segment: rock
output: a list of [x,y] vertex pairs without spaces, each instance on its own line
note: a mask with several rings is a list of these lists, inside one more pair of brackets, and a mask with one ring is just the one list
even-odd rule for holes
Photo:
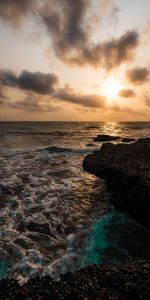
[[103,142],[116,141],[120,139],[120,137],[118,136],[114,136],[102,134],[103,135],[98,135],[94,140],[94,141]]
[[96,146],[94,144],[90,143],[85,146],[89,147]]
[[122,142],[125,143],[132,142],[136,140],[132,138],[131,138],[122,138]]
[[143,225],[150,229],[150,220],[149,216],[150,210],[150,139],[141,139],[134,143],[128,144],[120,144],[114,145],[110,143],[103,144],[100,151],[96,151],[92,154],[87,155],[84,160],[83,165],[84,170],[89,172],[101,178],[105,178],[108,190],[112,193],[111,201],[117,209],[122,210],[126,212]]
[[147,143],[145,144],[150,143],[150,138],[141,138],[137,141],[140,143]]

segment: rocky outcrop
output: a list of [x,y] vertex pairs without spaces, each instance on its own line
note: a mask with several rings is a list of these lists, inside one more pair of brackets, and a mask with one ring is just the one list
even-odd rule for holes
[[73,273],[69,273],[61,276],[61,280],[58,282],[53,281],[50,276],[32,278],[27,283],[22,286],[19,285],[17,281],[13,279],[9,280],[2,280],[0,283],[0,292],[1,300],[6,299],[25,299],[23,300],[32,299],[67,299],[84,299],[91,300],[97,299],[118,300],[123,299],[130,300],[137,299],[146,300],[150,299],[150,287],[149,283],[150,273],[150,261],[141,261],[131,262],[118,267],[112,266],[90,266],[84,269],[82,269]]
[[111,143],[107,143],[103,144],[101,150],[97,151],[92,154],[87,155],[84,160],[83,165],[84,170],[89,172],[99,177],[107,179],[106,180],[108,190],[112,193],[111,200],[115,207],[128,213],[136,220],[146,227],[150,229],[150,220],[149,216],[150,212],[150,138],[145,139],[141,139],[134,143],[130,144],[120,144],[114,145]]

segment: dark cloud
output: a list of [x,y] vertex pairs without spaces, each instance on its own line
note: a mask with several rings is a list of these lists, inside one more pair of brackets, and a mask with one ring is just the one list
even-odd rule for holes
[[67,85],[67,86],[56,91],[53,96],[57,99],[60,100],[72,103],[81,105],[85,107],[98,108],[103,108],[105,105],[105,97],[99,95],[93,94],[89,95],[85,95],[78,93],[72,89],[72,88]]
[[[85,95],[77,92],[69,86],[67,84],[63,89],[58,87],[59,78],[54,74],[45,74],[37,72],[33,73],[27,71],[23,71],[18,77],[12,71],[4,70],[0,70],[0,92],[3,88],[7,89],[7,87],[14,88],[20,88],[25,92],[25,96],[23,100],[15,101],[6,101],[5,104],[12,108],[19,108],[21,109],[27,107],[28,110],[36,110],[36,111],[40,110],[42,111],[46,109],[48,103],[49,108],[49,102],[63,101],[72,103],[86,107],[95,108],[101,108],[105,106],[105,97],[98,95],[94,94],[90,95]],[[5,97],[5,93],[3,93],[3,98]],[[44,104],[42,108],[41,102]]]
[[72,64],[81,65],[79,66],[89,65],[93,67],[102,67],[108,70],[116,67],[122,63],[126,62],[133,57],[134,51],[138,44],[138,33],[135,31],[131,31],[127,32],[117,39],[113,39],[102,43],[92,44],[94,34],[102,21],[103,17],[109,15],[110,19],[114,19],[118,11],[115,0],[67,0],[24,0],[0,0],[0,17],[4,20],[16,25],[20,23],[23,17],[29,13],[31,13],[37,18],[40,25],[44,26],[49,36],[51,43],[50,50],[54,50],[56,56],[63,61]]
[[131,89],[122,89],[121,91],[120,89],[119,96],[122,97],[127,98],[135,96],[135,92]]
[[0,85],[2,86],[17,87],[21,89],[28,90],[30,90],[36,93],[41,94],[51,94],[55,89],[59,81],[57,76],[54,74],[45,74],[38,72],[33,73],[33,72],[26,71],[24,70],[18,77],[11,71],[0,70]]
[[20,25],[23,18],[26,14],[32,11],[32,7],[33,3],[37,0],[0,0],[0,18],[4,21],[8,22],[15,26],[19,26]]
[[75,0],[77,1],[69,0],[64,1],[60,0],[49,0],[46,5],[42,7],[39,13],[41,17],[43,24],[45,24],[46,28],[52,39],[53,46],[57,55],[62,56],[67,55],[67,52],[71,53],[71,52],[76,50],[80,46],[87,42],[88,38],[88,28],[89,26],[85,29],[84,23],[87,11],[92,3],[92,1],[88,0]]
[[62,107],[53,105],[48,99],[48,96],[42,95],[38,96],[38,95],[32,92],[26,92],[26,94],[21,99],[15,100],[10,99],[10,97],[5,97],[5,100],[4,97],[2,101],[0,98],[0,106],[5,108],[21,110],[32,113],[37,112],[41,112],[45,113],[50,112],[56,112],[61,110],[61,108]]
[[[138,33],[135,31],[129,31],[117,39],[115,39],[94,45],[91,44],[94,24],[93,19],[90,18],[89,11],[92,11],[92,0],[78,0],[74,1],[68,0],[63,1],[59,0],[53,1],[54,0],[49,0],[47,6],[42,7],[40,14],[42,21],[46,28],[48,33],[49,33],[55,54],[62,60],[66,62],[82,66],[86,65],[90,65],[94,67],[99,66],[109,69],[114,68],[122,63],[127,61],[133,57],[134,51],[138,44]],[[101,10],[106,7],[110,9],[110,4],[112,9],[112,13],[118,9],[114,6],[115,1],[108,1],[109,5],[104,4],[107,1],[100,0],[96,2],[101,4]],[[101,18],[101,12],[100,10],[94,14],[97,15]]]
[[12,101],[14,102],[9,101],[5,102],[5,105],[10,108],[22,110],[33,112],[43,111],[43,107],[42,106],[37,100],[36,98],[35,100],[33,96],[32,98],[28,96],[26,97],[22,100]]
[[129,61],[133,56],[134,55],[134,51],[138,44],[138,33],[135,31],[128,31],[118,39],[113,39],[110,41],[108,41],[90,48],[84,48],[79,52],[77,56],[71,59],[71,61],[80,65],[86,65],[88,64],[96,67],[101,66],[107,69],[108,70],[114,68],[115,68],[122,63]]
[[149,78],[149,72],[147,68],[143,68],[137,67],[133,69],[127,71],[127,78],[129,81],[129,82],[139,85],[145,83]]

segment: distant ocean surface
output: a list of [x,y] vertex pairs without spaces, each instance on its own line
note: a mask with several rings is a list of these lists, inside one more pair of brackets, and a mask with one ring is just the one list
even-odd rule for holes
[[33,276],[50,274],[54,279],[58,279],[60,274],[78,269],[93,263],[103,263],[118,264],[125,260],[130,260],[137,257],[145,251],[148,240],[148,232],[128,216],[115,210],[109,203],[109,194],[106,189],[104,180],[95,177],[83,171],[82,164],[85,155],[101,148],[101,143],[92,141],[99,134],[106,134],[137,138],[150,136],[150,122],[111,123],[83,122],[0,122],[0,278],[13,277],[23,283]]

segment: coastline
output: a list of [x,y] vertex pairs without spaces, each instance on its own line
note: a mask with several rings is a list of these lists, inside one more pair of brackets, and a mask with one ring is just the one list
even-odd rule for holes
[[[19,284],[15,279],[3,279],[0,283],[0,293],[1,299],[61,299],[117,299],[141,299],[148,300],[150,297],[150,261],[139,258],[137,261],[127,262],[122,265],[115,266],[111,265],[96,265],[90,266],[75,272],[62,275],[60,281],[57,282],[52,280],[50,276],[32,278],[25,284],[21,286]],[[101,150],[89,155],[87,155],[83,163],[83,166],[85,170],[95,175],[100,176],[106,179],[108,189],[110,190],[113,196],[114,188],[114,184],[110,184],[111,179],[116,180],[113,174],[113,163],[112,156],[115,149],[122,147],[124,154],[124,149],[128,149],[127,155],[135,146],[138,150],[135,156],[135,161],[138,157],[138,162],[142,163],[142,173],[140,167],[138,175],[141,177],[144,173],[144,175],[140,184],[141,192],[143,187],[145,190],[145,181],[142,180],[149,174],[150,171],[143,173],[147,164],[144,165],[139,159],[139,152],[141,152],[141,159],[143,156],[143,151],[145,151],[149,154],[149,150],[150,142],[145,140],[139,141],[129,145],[122,144],[114,145],[109,143],[103,144]],[[107,151],[109,159],[111,158],[111,170],[108,177],[108,171],[104,170],[104,162],[107,164],[110,160],[103,160],[103,172],[101,172],[100,157],[106,154]],[[137,187],[137,181],[132,179],[132,186]],[[124,211],[123,202],[120,207]],[[122,178],[119,172],[119,177],[116,178],[118,183],[118,178]],[[125,171],[127,176],[128,174],[128,167]],[[124,175],[125,180],[129,177]],[[128,205],[131,198],[130,196],[128,200]],[[147,179],[148,187],[149,189],[149,182]],[[132,164],[136,164],[134,160]],[[131,171],[134,172],[134,167]],[[136,176],[137,174],[137,167],[136,169]],[[123,187],[128,185],[124,184]],[[120,166],[120,160],[119,162],[119,168]],[[124,158],[125,163],[125,155]]]
[[111,202],[119,211],[123,211],[128,214],[134,219],[148,229],[150,229],[149,213],[150,209],[150,142],[150,138],[143,138],[129,144],[121,143],[115,145],[111,143],[107,143],[103,144],[100,150],[86,156],[83,162],[83,166],[84,170],[98,177],[105,179],[107,188],[111,195]]

